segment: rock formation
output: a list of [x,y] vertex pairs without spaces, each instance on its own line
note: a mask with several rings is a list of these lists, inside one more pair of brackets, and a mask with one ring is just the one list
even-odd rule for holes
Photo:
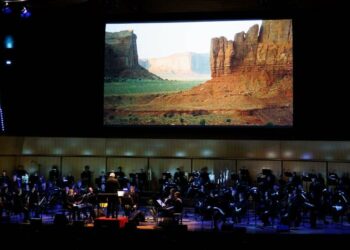
[[247,33],[243,32],[237,33],[234,38],[234,41],[228,40],[224,37],[217,38],[213,38],[211,44],[211,53],[210,57],[211,73],[212,77],[228,76],[237,71],[259,71],[263,69],[274,76],[278,77],[282,77],[287,74],[291,74],[293,60],[292,49],[292,20],[267,20],[263,22],[259,33],[259,26],[255,25],[250,28]]
[[145,69],[140,66],[138,62],[137,44],[136,43],[137,36],[131,31],[120,31],[111,33],[106,31],[105,44],[105,79],[114,78],[128,78],[135,79],[133,78],[152,79],[161,79],[157,76],[152,74]]
[[164,57],[158,58],[151,58],[147,59],[139,60],[139,64],[151,72],[163,78],[169,79],[184,80],[200,79],[201,80],[206,79],[210,79],[209,54],[191,53],[193,52],[187,52],[183,53],[179,53]]

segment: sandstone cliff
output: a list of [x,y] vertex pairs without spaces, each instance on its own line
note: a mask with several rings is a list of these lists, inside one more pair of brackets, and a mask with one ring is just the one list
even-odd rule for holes
[[106,33],[105,42],[105,79],[114,78],[129,78],[156,79],[160,79],[159,77],[149,72],[138,64],[138,58],[136,40],[137,38],[133,31],[119,31],[121,32]]
[[193,52],[187,52],[183,53],[179,53],[171,55],[165,57],[157,58],[144,59],[139,61],[140,65],[142,66],[151,72],[163,78],[174,80],[191,80],[198,79],[202,80],[206,79],[210,79],[209,54],[191,53]]
[[228,40],[224,37],[217,38],[213,38],[211,44],[211,52],[210,56],[211,74],[213,78],[223,76],[227,76],[231,75],[236,71],[259,71],[264,70],[275,77],[282,77],[287,74],[291,74],[293,60],[292,47],[292,20],[264,20],[259,33],[259,26],[255,25],[250,28],[247,33],[243,32],[236,34],[233,41]]

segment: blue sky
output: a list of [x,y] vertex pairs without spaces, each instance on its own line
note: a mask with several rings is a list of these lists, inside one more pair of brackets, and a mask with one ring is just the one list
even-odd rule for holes
[[243,31],[247,32],[250,27],[255,24],[261,25],[262,20],[251,20],[247,21],[234,21],[188,22],[160,23],[140,23],[118,24],[106,24],[106,32],[114,32],[126,30],[133,30],[137,37],[138,58],[154,58],[166,56],[177,53],[188,52],[209,53],[211,39],[215,37],[225,36],[229,40],[233,40],[236,33]]

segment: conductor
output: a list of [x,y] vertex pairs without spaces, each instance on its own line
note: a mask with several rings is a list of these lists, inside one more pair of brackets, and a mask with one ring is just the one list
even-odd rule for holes
[[107,217],[108,219],[111,215],[113,219],[114,218],[119,215],[118,214],[119,199],[117,195],[117,192],[120,187],[118,180],[115,177],[115,173],[111,172],[106,182],[106,193],[110,193],[109,197],[108,195],[107,212]]

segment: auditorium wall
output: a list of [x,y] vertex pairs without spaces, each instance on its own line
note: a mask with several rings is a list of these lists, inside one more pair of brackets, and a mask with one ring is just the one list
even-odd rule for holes
[[137,173],[142,169],[152,176],[152,181],[149,187],[153,189],[157,188],[159,180],[164,172],[169,172],[173,175],[177,168],[181,168],[187,175],[194,171],[199,171],[206,166],[211,176],[217,183],[226,173],[237,173],[241,169],[248,169],[253,180],[261,173],[262,169],[270,169],[278,177],[285,172],[294,172],[298,174],[309,173],[320,173],[324,176],[331,172],[341,175],[350,171],[350,142],[340,141],[277,141],[203,140],[149,139],[144,140],[107,138],[68,138],[34,137],[10,137],[2,136],[0,140],[0,169],[10,173],[21,165],[31,174],[36,172],[46,177],[53,166],[57,165],[63,176],[71,174],[78,180],[85,166],[89,166],[94,175],[93,179],[97,178],[102,172],[116,171],[120,165],[127,176],[131,173]]

